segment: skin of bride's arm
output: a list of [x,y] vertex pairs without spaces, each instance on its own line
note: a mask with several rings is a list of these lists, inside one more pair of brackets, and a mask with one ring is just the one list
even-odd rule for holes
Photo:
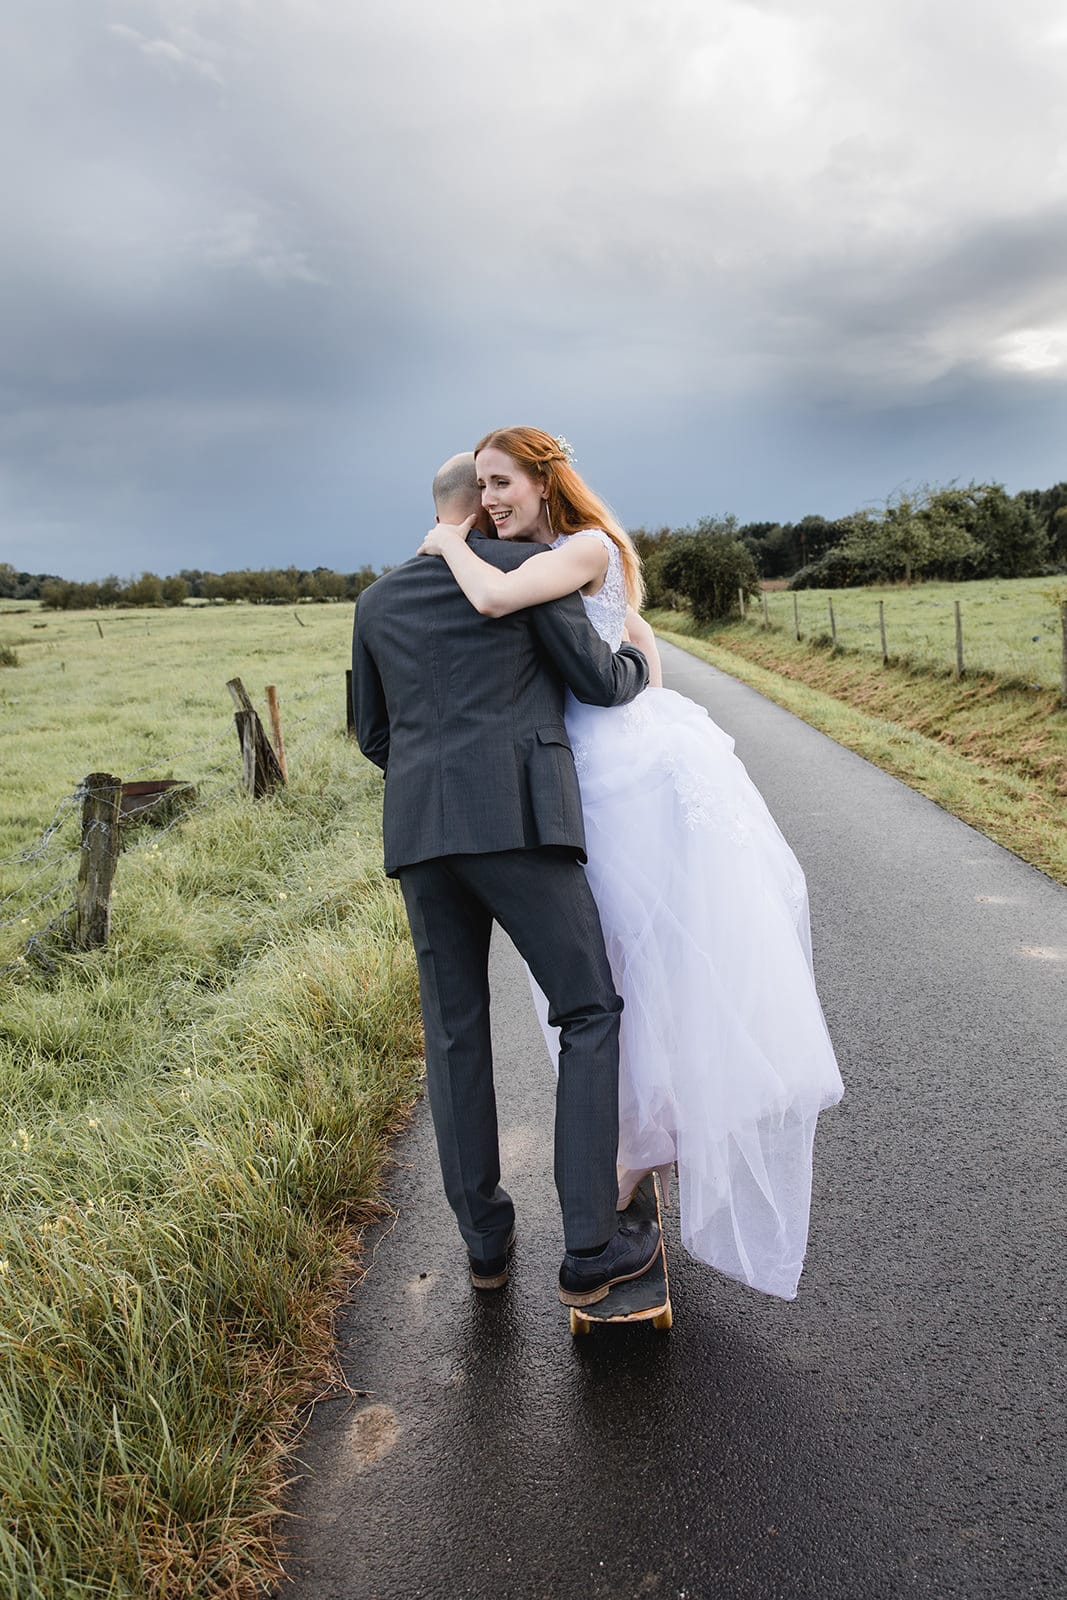
[[649,683],[651,687],[662,688],[663,684],[661,663],[653,629],[633,608],[628,608],[625,621],[625,637],[642,652],[648,661],[649,671]]
[[442,555],[470,603],[483,616],[500,617],[577,592],[592,583],[600,584],[606,575],[608,559],[606,548],[596,539],[574,536],[558,550],[546,550],[509,572],[502,572],[479,557],[465,542],[472,520],[458,526],[439,524],[428,533],[418,553]]

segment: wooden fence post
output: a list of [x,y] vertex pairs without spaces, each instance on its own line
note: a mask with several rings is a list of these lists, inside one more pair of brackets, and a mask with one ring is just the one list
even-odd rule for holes
[[956,677],[961,679],[964,674],[963,637],[961,609],[960,602],[958,600],[954,602],[955,611]]
[[346,733],[348,737],[355,738],[356,734],[354,709],[352,689],[352,669],[348,668],[345,674],[346,722]]
[[83,804],[81,848],[77,894],[75,945],[78,949],[85,950],[106,945],[110,929],[111,892],[120,848],[120,823],[121,781],[109,773],[92,773],[83,780],[86,796]]
[[795,638],[799,643],[801,636],[799,623],[798,602],[798,598],[795,590],[793,595],[794,609],[794,622]]
[[240,678],[233,678],[226,685],[237,708],[235,720],[242,753],[243,781],[245,789],[255,798],[269,795],[275,787],[285,781],[279,761],[264,731]]
[[274,747],[284,783],[288,780],[287,762],[284,745],[276,686],[268,685],[265,691],[274,740]]
[[1061,688],[1060,705],[1067,708],[1067,601],[1063,601],[1060,606],[1061,627],[1062,635]]
[[235,718],[242,758],[242,785],[247,794],[254,798],[256,793],[257,771],[255,728],[255,712],[242,710],[235,713]]
[[879,599],[879,621],[881,641],[882,659],[883,666],[888,666],[888,655],[884,611],[884,601]]
[[770,625],[766,590],[761,592],[764,626],[765,629],[769,629]]
[[836,652],[837,646],[837,638],[836,625],[832,598],[828,596],[828,604],[832,643],[832,647]]
[[746,616],[745,601],[745,592],[743,586],[739,586],[738,590],[740,618],[743,622]]
[[104,636],[103,631],[100,623],[98,619],[94,619],[98,634],[102,640]]

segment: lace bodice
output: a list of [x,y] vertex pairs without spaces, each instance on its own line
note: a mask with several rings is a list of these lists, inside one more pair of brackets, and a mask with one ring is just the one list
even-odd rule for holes
[[595,595],[581,597],[588,617],[595,629],[614,651],[621,645],[627,605],[625,579],[618,547],[602,529],[590,529],[571,535],[560,535],[553,543],[552,548],[559,548],[571,538],[595,538],[603,544],[608,552],[608,569],[603,585]]

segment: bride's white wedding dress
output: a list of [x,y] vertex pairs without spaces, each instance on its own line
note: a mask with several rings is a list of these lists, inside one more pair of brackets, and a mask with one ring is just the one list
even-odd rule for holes
[[[598,709],[567,697],[566,722],[581,786],[591,887],[597,903],[615,983],[624,1001],[620,1038],[620,1177],[678,1160],[681,1238],[692,1255],[748,1285],[783,1298],[794,1298],[807,1244],[813,1141],[818,1112],[841,1098],[843,1087],[814,985],[805,876],[733,749],[733,741],[696,704],[671,690],[648,688],[628,706]],[[609,565],[604,585],[584,603],[591,622],[614,649],[621,641],[627,603],[619,551],[600,530],[569,537],[597,537],[608,547]],[[535,985],[535,1001],[554,1060],[557,1032],[547,1024],[547,1005]]]

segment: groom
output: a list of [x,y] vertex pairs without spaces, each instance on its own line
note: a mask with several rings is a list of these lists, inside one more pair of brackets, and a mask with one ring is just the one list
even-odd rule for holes
[[[614,654],[589,623],[577,594],[496,620],[479,616],[438,557],[418,556],[380,577],[357,600],[353,645],[353,710],[360,749],[386,773],[383,822],[386,872],[400,880],[418,960],[428,1088],[445,1190],[468,1250],[472,1283],[481,1290],[504,1287],[514,1230],[514,1208],[500,1181],[489,1015],[488,953],[494,919],[507,931],[549,1001],[549,1019],[561,1032],[555,1128],[555,1180],[563,1217],[566,1251],[560,1271],[560,1299],[579,1306],[602,1299],[612,1284],[647,1270],[660,1246],[655,1224],[620,1224],[617,1214],[618,1034],[622,1001],[615,992],[595,903],[587,883],[580,792],[563,718],[564,685],[589,704],[614,705],[630,701],[648,682],[646,658],[627,644]],[[447,461],[433,480],[438,521],[477,521],[482,509],[472,454]],[[471,541],[479,556],[509,571],[544,548],[538,544],[506,543],[478,535]]]

